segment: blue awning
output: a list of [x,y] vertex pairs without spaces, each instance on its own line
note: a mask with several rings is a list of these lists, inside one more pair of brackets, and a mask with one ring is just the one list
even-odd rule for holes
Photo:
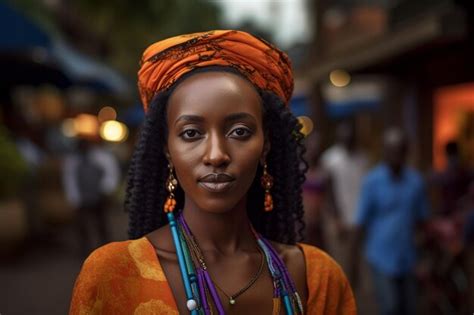
[[108,91],[118,95],[127,95],[131,92],[130,85],[127,80],[115,70],[108,66],[86,55],[81,53],[74,49],[66,43],[60,40],[54,40],[52,47],[52,56],[66,75],[79,85],[87,86],[99,91],[106,92]]
[[51,47],[51,41],[49,35],[26,17],[16,10],[0,2],[0,49],[3,51],[15,51],[31,49],[38,47],[48,48]]
[[[24,69],[28,69],[35,72],[21,73],[17,74],[22,79],[22,84],[26,84],[29,77],[35,78],[32,83],[39,84],[43,77],[45,82],[54,84],[61,88],[73,85],[84,86],[96,91],[120,95],[128,95],[131,91],[131,84],[117,71],[103,63],[78,51],[57,37],[50,35],[38,25],[21,13],[5,4],[0,3],[0,64],[9,65],[13,68]],[[14,84],[18,81],[12,81],[11,72],[4,72],[0,76],[2,82]],[[51,81],[50,71],[62,73],[62,77],[55,75]],[[25,66],[24,63],[30,63],[30,66]]]

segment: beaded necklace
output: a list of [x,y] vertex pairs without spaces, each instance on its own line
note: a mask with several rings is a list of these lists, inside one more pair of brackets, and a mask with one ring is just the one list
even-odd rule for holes
[[[202,269],[207,270],[207,267],[204,260],[204,257],[195,239],[185,221],[182,215],[177,218],[184,239],[190,250],[191,256],[195,261],[198,261]],[[263,270],[265,262],[265,256],[262,250],[258,247],[261,254],[262,259],[257,272],[245,286],[232,295],[228,295],[223,289],[219,287],[214,280],[213,283],[217,289],[221,291],[228,299],[230,305],[234,305],[238,297],[245,292],[257,281]]]
[[[217,292],[216,287],[209,274],[203,257],[191,231],[180,212],[176,219],[172,211],[167,214],[171,230],[174,244],[177,254],[180,271],[185,291],[187,301],[186,305],[191,315],[209,315],[213,314],[213,307],[219,315],[226,315],[220,298]],[[253,233],[260,249],[263,254],[272,278],[273,288],[273,315],[279,314],[282,304],[287,315],[303,314],[303,307],[295,286],[290,276],[286,267],[269,241],[264,238],[252,228]],[[243,291],[247,290],[256,280],[260,274],[262,267]],[[236,295],[229,297],[230,305],[235,303]],[[232,304],[231,300],[235,300]]]

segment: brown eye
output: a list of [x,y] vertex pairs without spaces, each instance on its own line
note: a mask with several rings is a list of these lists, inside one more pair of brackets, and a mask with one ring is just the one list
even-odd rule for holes
[[184,130],[179,136],[185,140],[191,140],[199,138],[201,135],[199,131],[195,129],[186,129],[188,130]]
[[232,130],[229,135],[230,135],[230,137],[238,138],[240,139],[249,137],[252,134],[250,130],[246,128],[240,127]]

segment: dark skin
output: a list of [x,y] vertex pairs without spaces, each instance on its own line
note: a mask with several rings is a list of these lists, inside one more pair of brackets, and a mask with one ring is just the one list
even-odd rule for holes
[[[247,215],[246,202],[246,195],[255,177],[258,165],[263,163],[270,147],[265,137],[261,99],[252,84],[239,76],[224,72],[207,72],[193,75],[180,84],[170,97],[167,112],[167,122],[169,131],[165,151],[171,164],[174,168],[179,184],[185,192],[185,200],[183,214],[203,253],[211,277],[215,283],[229,295],[234,294],[247,284],[258,271],[262,257],[250,228],[250,221]],[[168,225],[146,235],[155,247],[158,257],[176,301],[180,314],[187,314],[186,300],[175,249]],[[223,306],[228,314],[271,314],[273,306],[272,302],[273,288],[270,274],[265,264],[263,272],[252,286],[236,299],[236,304],[231,306],[226,296],[218,289]],[[307,299],[307,292],[305,262],[303,254],[299,247],[274,243],[275,248],[285,262],[304,304]],[[220,191],[210,191],[202,186],[202,178],[211,173],[227,174],[232,180],[227,189]]]

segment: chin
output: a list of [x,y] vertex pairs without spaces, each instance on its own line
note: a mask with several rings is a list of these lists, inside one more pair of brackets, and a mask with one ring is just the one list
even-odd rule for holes
[[237,205],[239,202],[239,200],[230,200],[227,198],[212,198],[214,199],[203,200],[195,203],[198,206],[200,210],[201,209],[206,212],[218,214],[225,213],[232,211]]

